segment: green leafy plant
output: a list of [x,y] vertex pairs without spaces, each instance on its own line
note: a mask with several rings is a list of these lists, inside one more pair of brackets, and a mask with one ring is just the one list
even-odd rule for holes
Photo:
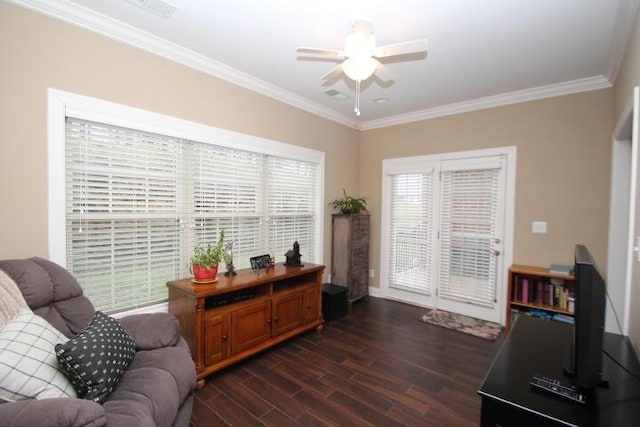
[[354,197],[347,195],[346,190],[343,188],[344,197],[332,201],[328,204],[335,209],[339,209],[342,214],[358,214],[366,210],[366,198],[362,197]]
[[208,244],[205,246],[199,246],[194,249],[194,253],[191,259],[191,265],[199,265],[206,268],[209,268],[218,264],[222,259],[224,248],[224,229],[220,233],[218,241],[215,245]]

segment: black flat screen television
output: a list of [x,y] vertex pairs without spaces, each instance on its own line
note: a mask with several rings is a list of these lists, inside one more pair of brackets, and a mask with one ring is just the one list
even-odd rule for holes
[[575,287],[574,291],[575,303],[573,338],[568,354],[569,358],[565,365],[565,369],[569,375],[573,377],[574,384],[578,389],[587,390],[592,389],[603,382],[603,344],[605,321],[606,299],[606,284],[595,263],[591,254],[584,245],[575,245]]

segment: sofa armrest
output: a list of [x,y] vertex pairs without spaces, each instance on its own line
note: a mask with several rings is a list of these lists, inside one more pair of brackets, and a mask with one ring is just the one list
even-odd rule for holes
[[2,403],[0,405],[0,425],[10,427],[31,427],[35,426],[44,427],[98,427],[105,426],[107,422],[104,408],[97,403],[88,400],[73,398],[53,398],[51,399],[35,400],[33,399]]
[[181,336],[180,325],[177,319],[172,315],[168,313],[146,313],[144,314],[137,314],[120,318],[119,321],[122,326],[135,340],[137,350],[150,350],[163,347],[175,346]]

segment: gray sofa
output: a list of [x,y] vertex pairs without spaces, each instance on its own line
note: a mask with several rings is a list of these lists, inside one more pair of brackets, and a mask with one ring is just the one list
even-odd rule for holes
[[[189,426],[196,380],[196,371],[187,344],[181,336],[178,321],[168,313],[154,313],[129,316],[119,319],[120,324],[135,341],[136,349],[135,355],[115,388],[103,404],[77,398],[57,398],[37,400],[31,399],[0,403],[0,425],[14,427],[50,426],[173,427]],[[72,275],[60,266],[42,258],[0,261],[0,268],[16,282],[29,307],[66,336],[71,337],[81,332],[94,316],[95,310]]]

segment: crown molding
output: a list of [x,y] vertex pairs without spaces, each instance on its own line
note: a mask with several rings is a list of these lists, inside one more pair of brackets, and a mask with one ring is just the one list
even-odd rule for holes
[[256,78],[248,74],[147,32],[67,0],[5,0],[9,2],[83,28],[90,31],[160,56],[181,64],[290,105],[313,114],[355,129],[360,127],[360,121],[331,109],[310,101],[291,92],[287,91]]
[[616,36],[612,43],[612,53],[609,57],[609,68],[606,76],[598,76],[528,89],[466,101],[369,121],[363,121],[341,113],[258,79],[250,75],[147,32],[67,0],[6,0],[6,1],[35,11],[77,26],[192,68],[321,117],[360,131],[386,127],[500,106],[610,87],[619,69],[635,18],[640,0],[630,0],[628,7],[621,7],[618,12]]
[[637,19],[640,12],[640,0],[619,1],[616,18],[614,24],[614,31],[609,50],[609,54],[607,62],[607,70],[606,77],[610,82],[615,83],[619,71],[621,66]]
[[362,123],[360,130],[367,130],[403,124],[490,108],[525,102],[582,92],[608,88],[612,86],[608,79],[602,75],[560,83],[521,90],[447,105],[408,113]]

